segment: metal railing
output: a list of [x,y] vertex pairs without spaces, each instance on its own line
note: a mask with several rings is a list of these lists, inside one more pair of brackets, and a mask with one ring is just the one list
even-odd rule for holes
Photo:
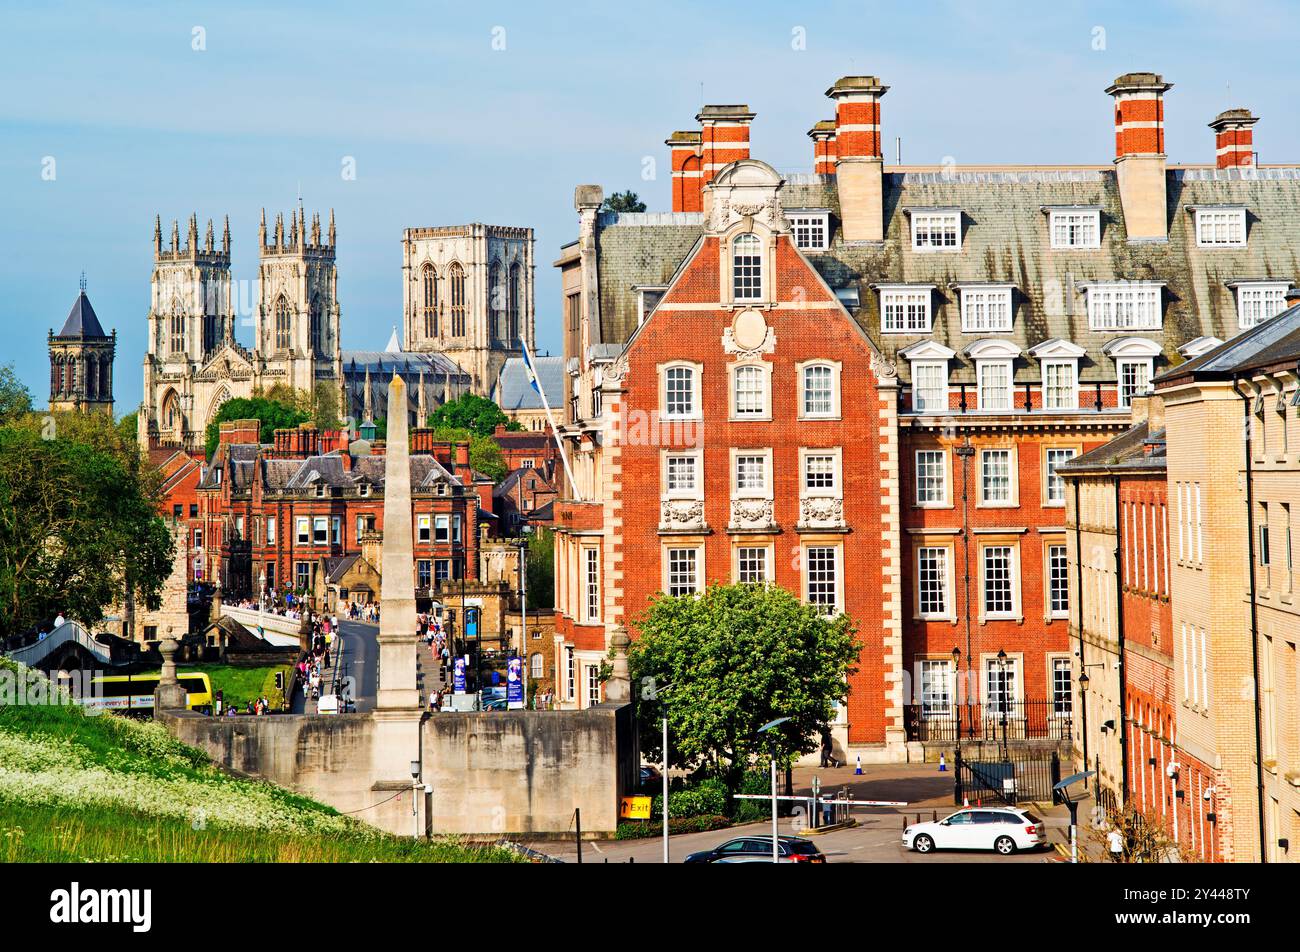
[[965,704],[943,706],[909,705],[905,707],[905,724],[908,740],[924,742],[951,743],[966,741],[1008,742],[1034,739],[1067,740],[1072,736],[1072,714],[1069,708],[1054,700],[1009,700],[1003,703]]

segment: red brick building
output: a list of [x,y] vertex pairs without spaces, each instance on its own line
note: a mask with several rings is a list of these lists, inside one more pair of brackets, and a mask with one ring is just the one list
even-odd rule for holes
[[[376,566],[383,523],[384,454],[381,442],[356,452],[341,432],[318,431],[308,423],[295,430],[277,430],[272,445],[259,444],[257,421],[234,421],[221,426],[220,443],[197,488],[205,577],[214,581],[219,568],[225,598],[257,598],[260,591],[317,591],[317,573],[342,558],[363,554]],[[460,579],[477,580],[479,531],[493,484],[470,469],[468,444],[435,443],[430,430],[412,431],[412,502],[417,599],[435,598],[438,584]]]

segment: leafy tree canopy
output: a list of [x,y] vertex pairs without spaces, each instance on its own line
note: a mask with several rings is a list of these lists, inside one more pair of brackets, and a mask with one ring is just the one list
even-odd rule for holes
[[490,400],[471,393],[467,393],[440,406],[428,417],[428,425],[435,429],[448,428],[467,429],[480,436],[490,437],[498,425],[505,425],[509,431],[521,430],[520,424],[510,420],[499,406]]
[[268,396],[254,396],[249,398],[232,398],[223,404],[213,420],[209,422],[205,435],[205,446],[208,457],[211,458],[219,442],[219,423],[232,420],[255,419],[261,421],[259,440],[264,443],[272,442],[275,429],[296,427],[311,418],[310,410],[305,408],[299,400],[288,401]]
[[539,525],[528,537],[526,564],[526,577],[528,605],[530,609],[539,609],[552,608],[554,604],[554,546],[553,531]]
[[601,207],[602,212],[646,212],[646,204],[640,200],[636,193],[629,190],[624,192],[615,192],[605,199]]
[[32,411],[32,398],[29,390],[18,377],[13,364],[0,365],[0,425]]
[[[123,601],[129,578],[143,604],[156,609],[169,570],[173,547],[168,528],[159,515],[135,453],[133,458],[74,439],[68,433],[44,434],[34,425],[0,427],[0,617],[5,631],[22,630],[60,613],[92,625],[102,619],[104,607]],[[114,421],[104,415],[100,421],[103,431],[116,440]],[[100,415],[68,414],[88,420]]]
[[124,445],[136,446],[138,439],[138,411],[124,415],[117,423],[117,432]]
[[468,442],[470,446],[470,465],[476,470],[499,482],[509,473],[500,446],[490,437],[477,434],[469,429],[437,425],[434,429],[433,439],[440,442]]
[[[753,585],[710,586],[701,596],[658,596],[636,623],[641,635],[632,643],[628,660],[641,706],[642,749],[652,761],[661,757],[660,719],[667,713],[670,736],[670,762],[677,766],[702,767],[724,780],[730,791],[737,791],[752,758],[766,758],[774,745],[779,763],[788,764],[796,755],[816,750],[820,732],[833,718],[836,703],[847,697],[847,677],[853,670],[861,648],[847,615],[829,619],[780,587]],[[765,724],[782,716],[792,719],[762,737],[756,732]]]

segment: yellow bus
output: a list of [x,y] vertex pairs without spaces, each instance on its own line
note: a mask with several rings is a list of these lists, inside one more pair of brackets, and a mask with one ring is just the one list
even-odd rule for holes
[[[84,706],[106,711],[152,713],[154,706],[154,692],[160,680],[160,673],[142,673],[131,675],[93,677],[90,695],[81,699]],[[178,672],[177,679],[187,692],[187,708],[210,714],[213,702],[210,678],[205,672]]]

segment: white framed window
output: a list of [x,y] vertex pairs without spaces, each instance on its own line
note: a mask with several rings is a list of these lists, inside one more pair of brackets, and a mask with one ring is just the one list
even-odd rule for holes
[[1013,618],[1019,616],[1016,592],[1016,569],[1015,548],[1010,545],[990,545],[983,548],[981,554],[981,592],[984,616],[988,618]]
[[435,532],[434,535],[434,541],[438,543],[447,543],[450,539],[450,516],[446,514],[439,514],[435,516],[434,523]]
[[702,487],[700,469],[700,455],[696,453],[669,453],[664,455],[663,481],[664,495],[673,498],[698,498],[701,494]]
[[277,523],[276,517],[270,516],[265,520],[266,532],[266,542],[268,545],[276,543]]
[[1195,219],[1196,241],[1198,247],[1243,247],[1246,243],[1246,208],[1196,208],[1194,212]]
[[1090,330],[1099,331],[1158,330],[1162,328],[1162,304],[1163,284],[1151,282],[1113,282],[1088,285],[1086,289]]
[[733,415],[738,418],[767,418],[770,414],[768,395],[769,389],[769,367],[756,364],[741,364],[732,366],[732,407]]
[[947,473],[947,450],[918,450],[915,454],[916,466],[915,470],[916,502],[917,506],[945,506],[949,503]]
[[306,517],[296,517],[295,522],[295,533],[296,543],[302,545],[310,544],[311,540],[310,518]]
[[839,383],[839,364],[823,361],[817,361],[798,365],[800,391],[799,398],[799,418],[804,419],[831,419],[838,418],[840,414]]
[[1073,707],[1073,680],[1071,659],[1067,657],[1054,657],[1050,659],[1051,671],[1052,710],[1055,717],[1067,717],[1071,715]]
[[1058,447],[1047,447],[1044,453],[1044,506],[1063,506],[1065,502],[1065,486],[1064,481],[1056,472],[1057,467],[1075,458],[1077,452],[1076,448]]
[[738,583],[745,584],[760,584],[770,582],[772,578],[770,570],[770,549],[765,546],[741,546],[736,549],[736,578]]
[[1236,292],[1239,328],[1244,329],[1253,327],[1285,310],[1285,294],[1288,288],[1288,283],[1252,282],[1244,282],[1236,285]]
[[1134,397],[1147,393],[1151,388],[1153,361],[1149,358],[1117,359],[1118,396],[1119,406],[1125,408],[1130,407]]
[[880,290],[881,298],[882,332],[905,334],[929,334],[932,329],[931,303],[933,288],[929,286],[882,286]]
[[917,361],[912,362],[912,387],[913,409],[918,413],[946,412],[948,408],[948,361]]
[[921,618],[948,618],[952,615],[949,600],[950,589],[949,580],[949,548],[940,546],[922,546],[917,549],[917,612]]
[[1077,361],[1073,359],[1058,359],[1042,361],[1043,379],[1043,406],[1048,410],[1078,409],[1077,374]]
[[928,718],[940,718],[952,716],[952,689],[954,681],[951,659],[923,659],[918,662],[918,680],[920,687],[920,701],[922,716]]
[[573,646],[565,646],[566,673],[566,693],[568,701],[575,701],[577,697],[577,689],[576,658]]
[[1069,618],[1069,581],[1067,547],[1062,544],[1050,544],[1046,549],[1048,576],[1048,613],[1051,618]]
[[318,545],[328,544],[329,540],[329,521],[328,517],[313,517],[313,544]]
[[985,657],[985,697],[987,714],[991,717],[999,717],[1005,712],[1009,717],[1017,713],[1015,707],[1020,695],[1020,659],[1015,657],[1007,657],[1003,662],[994,657]]
[[600,590],[599,549],[595,547],[585,547],[583,551],[584,591],[584,622],[589,623],[600,622]]
[[985,449],[980,451],[980,492],[979,505],[984,506],[1010,506],[1015,505],[1016,496],[1015,461],[1012,448]]
[[839,613],[841,604],[840,595],[839,546],[807,546],[804,550],[805,582],[806,600],[822,614],[835,615]]
[[827,212],[786,212],[793,231],[796,246],[802,250],[816,251],[825,250],[829,243],[829,216]]
[[830,451],[804,450],[801,454],[803,458],[803,495],[834,495],[840,492],[839,453]]
[[912,230],[912,246],[914,251],[956,251],[961,249],[961,211],[957,209],[948,210],[914,211],[911,216]]
[[530,677],[535,681],[542,679],[544,676],[544,655],[540,652],[534,652],[530,657]]
[[1008,359],[990,360],[977,360],[977,377],[978,405],[980,410],[1001,411],[1008,411],[1012,409],[1013,395],[1012,361]]
[[601,703],[600,665],[585,665],[586,701],[588,706],[595,706]]
[[753,498],[770,498],[772,490],[770,450],[757,451],[735,450],[733,454],[733,495],[738,497]]
[[431,542],[431,537],[432,517],[429,515],[417,515],[417,541],[422,542]]
[[699,581],[699,550],[695,548],[668,548],[666,552],[666,574],[667,594],[674,597],[695,594],[700,590]]
[[1013,330],[1012,290],[1011,286],[965,286],[960,289],[962,333],[1009,332]]
[[1049,209],[1049,226],[1052,249],[1095,249],[1100,247],[1100,210],[1083,208],[1075,209]]
[[671,419],[699,418],[701,409],[700,392],[700,371],[697,367],[680,364],[672,364],[661,369],[663,393],[662,397],[663,417]]
[[737,301],[754,301],[763,299],[762,242],[756,234],[746,233],[737,236],[732,243],[732,277],[733,299]]

